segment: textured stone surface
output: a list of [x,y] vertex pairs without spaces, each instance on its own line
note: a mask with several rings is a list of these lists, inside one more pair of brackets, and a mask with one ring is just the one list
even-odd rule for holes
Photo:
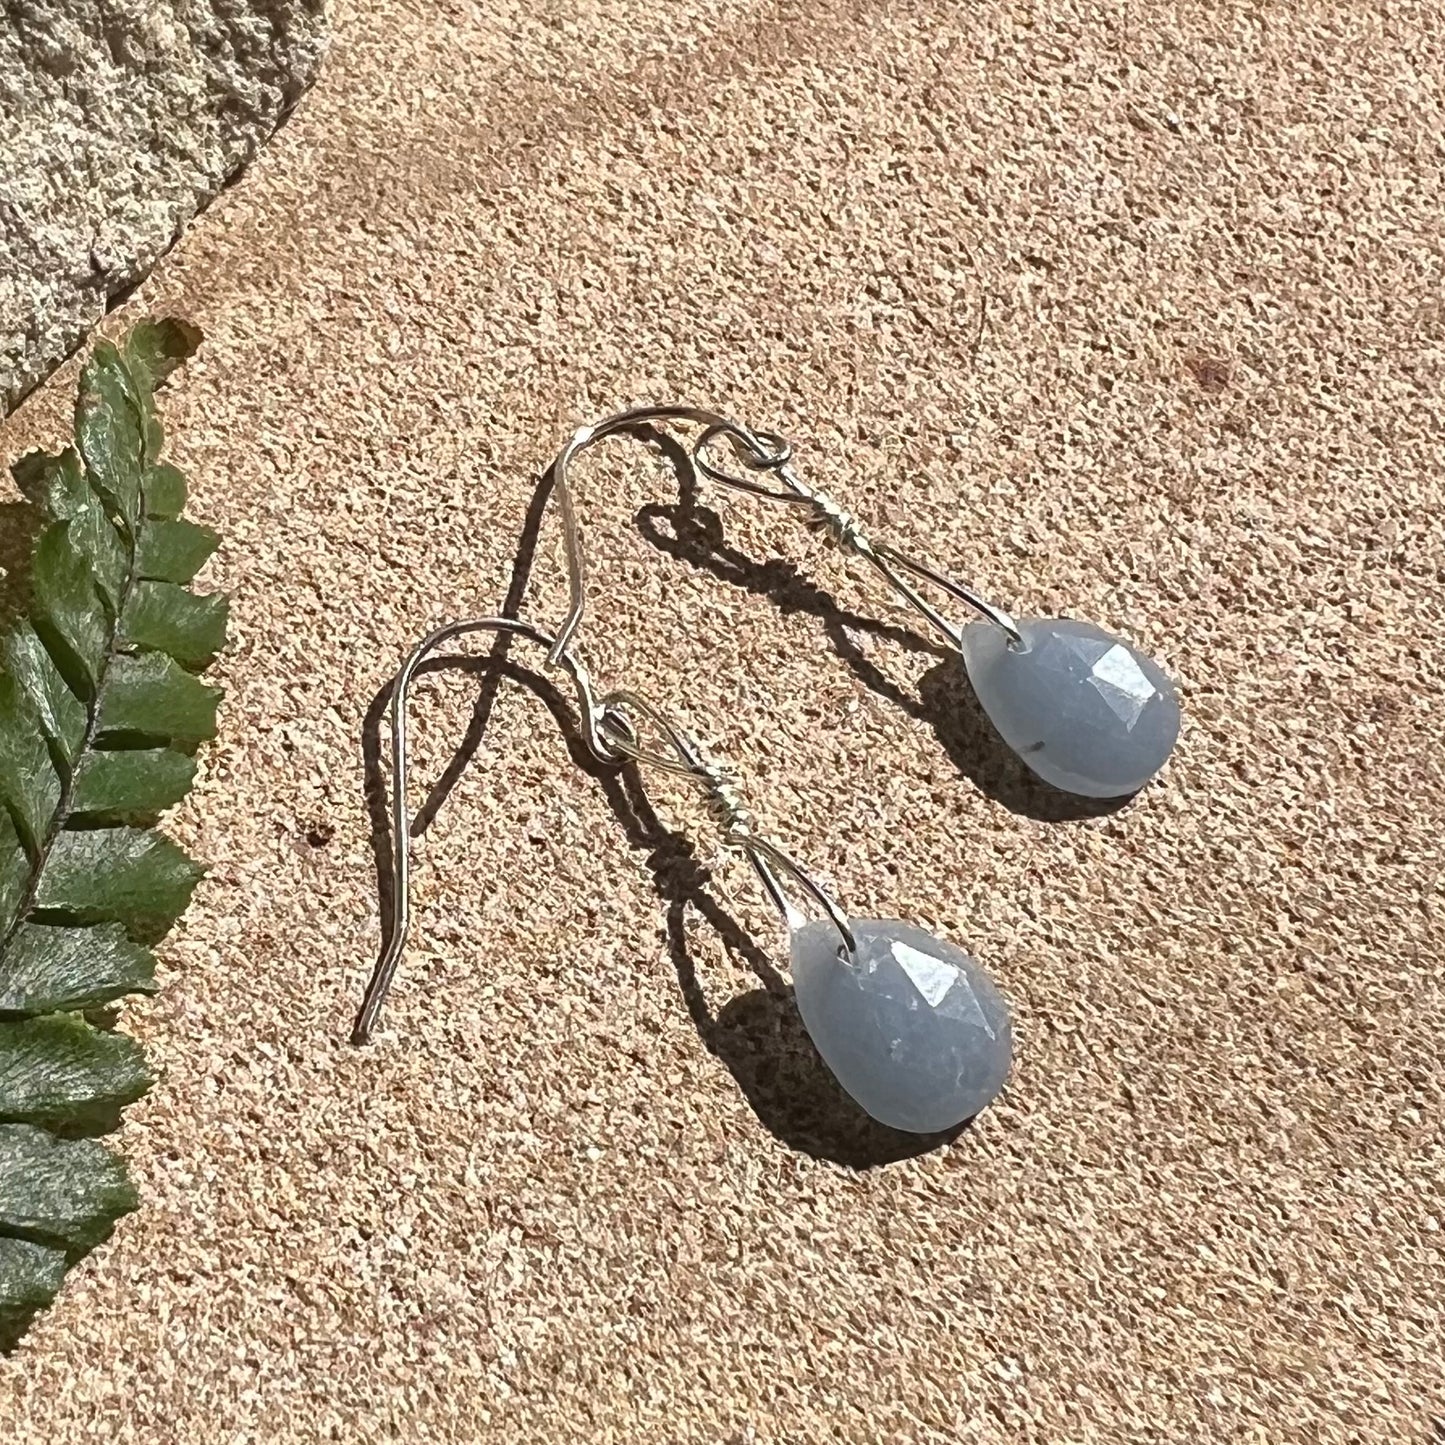
[[[0,1370],[2,1445],[444,1445],[1197,1445],[1425,1445],[1445,1407],[1445,1170],[1444,655],[1445,367],[1445,28],[1434,0],[1308,0],[1287,6],[1066,0],[503,2],[336,1],[322,77],[247,174],[154,269],[134,310],[182,310],[208,339],[165,390],[167,434],[190,472],[193,515],[224,533],[209,581],[234,595],[222,733],[174,835],[214,865],[166,956],[163,994],[125,1011],[162,1077],[126,1122],[125,1154],[145,1199]],[[704,399],[796,442],[802,467],[890,539],[1042,614],[1089,616],[1148,650],[1179,680],[1187,726],[1159,785],[1118,817],[1046,822],[998,801],[954,756],[979,730],[948,723],[966,678],[836,550],[805,547],[790,514],[713,490],[678,508],[676,467],[623,438],[590,454],[577,479],[594,568],[584,654],[599,678],[668,702],[740,769],[759,817],[860,915],[909,917],[973,950],[1008,993],[1017,1055],[1007,1088],[954,1145],[867,1167],[791,1007],[755,976],[788,956],[770,906],[738,859],[706,875],[715,840],[690,789],[653,784],[661,821],[694,841],[690,857],[572,763],[546,705],[513,674],[419,850],[413,951],[376,1049],[344,1041],[378,938],[377,883],[359,743],[377,690],[431,623],[497,608],[525,563],[536,476],[574,428],[627,401]],[[490,684],[448,668],[417,688],[414,807],[449,770]],[[0,427],[0,462],[65,437],[71,381],[56,376]],[[542,525],[523,610],[555,622],[567,609],[555,513]]]
[[0,412],[6,411],[70,352],[116,296],[140,280],[188,221],[267,138],[311,79],[323,48],[322,0],[24,0],[6,6],[0,32]]
[[842,954],[838,932],[826,921],[811,922],[792,935],[791,966],[799,1010],[817,1048],[846,1091],[874,1118],[893,1127],[923,1134],[948,1129],[978,1114],[1000,1091],[1011,1065],[1011,1028],[1007,1005],[989,977],[960,948],[899,920],[852,920],[858,950],[851,959]]
[[1090,622],[1032,618],[1018,622],[1027,647],[1011,650],[1005,632],[991,624],[973,624],[964,630],[963,655],[976,695],[1001,735],[1035,773],[1055,787],[1084,796],[1108,798],[1131,794],[1147,783],[1168,759],[1179,733],[1180,709],[1172,682],[1152,660]]

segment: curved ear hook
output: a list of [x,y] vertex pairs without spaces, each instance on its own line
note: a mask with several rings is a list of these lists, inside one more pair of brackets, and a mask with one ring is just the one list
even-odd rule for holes
[[[353,1027],[352,1042],[360,1044],[369,1040],[401,960],[409,930],[410,816],[407,803],[408,749],[407,742],[407,695],[417,669],[429,654],[457,637],[483,631],[509,633],[534,641],[551,650],[555,641],[550,635],[522,619],[488,617],[447,624],[432,631],[413,649],[394,678],[391,699],[392,745],[393,921],[385,949],[377,963]],[[597,704],[590,679],[581,662],[568,652],[557,660],[574,682],[587,745],[604,763],[621,761],[598,725],[603,713]]]
[[[691,453],[698,471],[720,485],[769,501],[803,507],[810,512],[809,522],[870,563],[893,589],[956,649],[962,649],[962,630],[939,613],[901,573],[907,572],[940,588],[1004,631],[1011,649],[1025,645],[1013,616],[972,589],[886,543],[868,538],[856,518],[824,491],[807,486],[792,469],[792,446],[776,433],[751,429],[708,409],[685,406],[656,406],[630,409],[578,430],[556,458],[552,469],[554,488],[561,513],[569,580],[570,605],[549,661],[555,664],[580,627],[585,609],[585,568],[580,529],[568,473],[571,462],[594,443],[619,432],[666,421],[689,421],[705,427]],[[710,445],[726,438],[749,471],[772,473],[783,485],[771,487],[721,469],[707,456]]]
[[[588,749],[602,762],[616,765],[630,761],[691,779],[707,792],[712,815],[723,829],[723,844],[742,849],[787,926],[794,929],[806,920],[779,883],[776,869],[788,874],[817,901],[851,955],[857,944],[846,912],[789,852],[755,833],[753,816],[742,803],[733,773],[705,755],[699,744],[654,706],[633,692],[617,691],[599,697],[582,662],[554,636],[524,619],[494,616],[446,624],[427,635],[410,653],[395,677],[390,701],[392,745],[393,919],[387,943],[375,967],[353,1027],[351,1042],[362,1045],[370,1039],[400,964],[409,932],[410,816],[407,801],[408,769],[407,704],[410,685],[421,662],[439,647],[456,638],[481,631],[515,634],[548,649],[548,662],[561,667],[572,680]],[[651,722],[665,743],[667,752],[645,746],[629,714],[636,713]]]
[[[585,566],[580,529],[568,474],[571,462],[593,444],[613,434],[646,425],[669,421],[690,421],[707,427],[709,434],[726,435],[751,458],[749,465],[757,469],[774,469],[787,465],[792,451],[778,438],[758,433],[709,410],[685,406],[658,406],[629,409],[577,430],[552,465],[554,493],[561,512],[570,594],[569,609],[548,660],[556,665],[580,627],[585,609]],[[744,488],[765,496],[777,495],[753,486],[744,484]],[[782,450],[770,449],[768,442],[778,443]]]

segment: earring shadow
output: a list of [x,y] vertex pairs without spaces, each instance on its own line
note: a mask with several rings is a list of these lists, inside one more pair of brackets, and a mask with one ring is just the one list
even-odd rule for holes
[[[770,601],[784,615],[799,613],[819,619],[832,650],[871,692],[931,727],[953,764],[985,794],[1018,815],[1051,822],[1100,817],[1119,811],[1131,798],[1090,799],[1056,789],[1032,773],[996,730],[980,704],[958,653],[912,631],[844,609],[829,592],[812,583],[791,563],[781,560],[759,562],[728,543],[721,517],[701,501],[696,465],[690,453],[670,435],[650,428],[640,434],[669,462],[677,477],[679,498],[674,504],[647,504],[635,514],[635,524],[648,543],[676,560],[708,572],[728,584]],[[913,693],[890,678],[868,657],[856,639],[861,633],[935,660]]]
[[[483,657],[443,655],[423,662],[416,675],[452,668],[480,678],[478,696],[462,741],[412,824],[413,837],[425,831],[483,741],[502,680],[513,681],[538,697],[557,723],[573,765],[599,785],[631,848],[645,850],[658,896],[666,905],[666,933],[670,957],[686,1008],[706,1048],[728,1068],[763,1126],[791,1149],[859,1171],[931,1152],[956,1138],[968,1125],[941,1134],[919,1135],[889,1128],[874,1120],[842,1089],[816,1050],[800,1018],[792,992],[763,950],[709,891],[712,875],[699,861],[690,840],[667,827],[652,808],[636,768],[603,766],[589,751],[568,701],[548,679],[512,661],[499,642]],[[389,680],[375,695],[364,717],[362,736],[365,797],[371,823],[383,939],[389,937],[394,921],[391,820],[382,757],[382,729],[393,686]],[[733,999],[714,1016],[707,1003],[686,934],[689,906],[717,933],[726,948],[752,969],[762,985]],[[551,480],[544,476],[527,515],[507,603],[512,613],[521,603]]]
[[[699,862],[691,842],[662,823],[649,803],[634,765],[619,769],[600,764],[590,753],[566,698],[547,679],[506,658],[445,655],[425,661],[416,675],[449,669],[480,677],[482,696],[494,700],[501,681],[510,680],[532,692],[550,712],[564,738],[572,764],[600,787],[631,848],[645,850],[658,895],[667,905],[666,926],[669,954],[685,1005],[705,1047],[727,1067],[762,1124],[787,1147],[860,1171],[934,1151],[958,1136],[968,1124],[940,1134],[918,1135],[889,1128],[870,1118],[839,1085],[809,1038],[788,987],[766,954],[710,892],[711,872]],[[707,1004],[687,937],[687,908],[692,907],[762,984],[732,1000],[714,1016]],[[380,894],[383,898],[383,937],[388,936],[392,919],[390,822],[386,810],[380,734],[390,686],[381,688],[367,713],[363,749],[368,800],[380,799],[380,808],[371,807]],[[469,726],[465,745],[473,755],[483,740],[488,711],[480,726]]]

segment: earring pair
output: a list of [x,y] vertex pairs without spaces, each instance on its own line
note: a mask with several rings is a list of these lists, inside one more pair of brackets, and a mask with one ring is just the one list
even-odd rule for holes
[[[599,692],[574,647],[586,610],[586,560],[569,472],[578,455],[610,435],[675,421],[701,426],[691,456],[699,473],[730,489],[789,506],[867,563],[958,652],[985,713],[1029,768],[1051,785],[1097,799],[1136,792],[1164,765],[1177,737],[1180,712],[1173,685],[1151,659],[1091,623],[1012,616],[972,589],[866,533],[831,496],[804,483],[793,469],[791,447],[777,434],[753,430],[705,409],[668,406],[627,410],[576,432],[551,466],[552,487],[562,520],[570,608],[555,632],[521,618],[493,616],[445,624],[420,641],[398,671],[391,690],[393,924],[354,1025],[353,1042],[369,1040],[402,957],[409,927],[410,816],[407,805],[407,695],[418,666],[437,648],[464,635],[486,631],[522,638],[545,649],[547,666],[565,673],[574,688],[584,743],[599,762],[683,776],[702,789],[725,845],[743,853],[790,933],[790,965],[799,1014],[826,1064],[861,1108],[883,1124],[922,1135],[949,1130],[975,1115],[999,1093],[1012,1064],[1012,1032],[1008,1006],[989,976],[958,946],[901,920],[853,918],[791,853],[759,831],[734,772],[650,701],[626,689]],[[928,584],[972,608],[982,620],[958,627],[934,607],[917,585]],[[726,472],[714,458],[718,444],[728,443],[743,472]],[[793,889],[813,903],[821,919],[799,908]]]

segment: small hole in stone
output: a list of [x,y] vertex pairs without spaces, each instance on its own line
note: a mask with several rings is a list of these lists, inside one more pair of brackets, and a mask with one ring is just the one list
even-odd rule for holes
[[335,835],[335,829],[332,824],[325,822],[316,822],[309,826],[304,835],[307,843],[314,848],[326,847],[333,839]]

